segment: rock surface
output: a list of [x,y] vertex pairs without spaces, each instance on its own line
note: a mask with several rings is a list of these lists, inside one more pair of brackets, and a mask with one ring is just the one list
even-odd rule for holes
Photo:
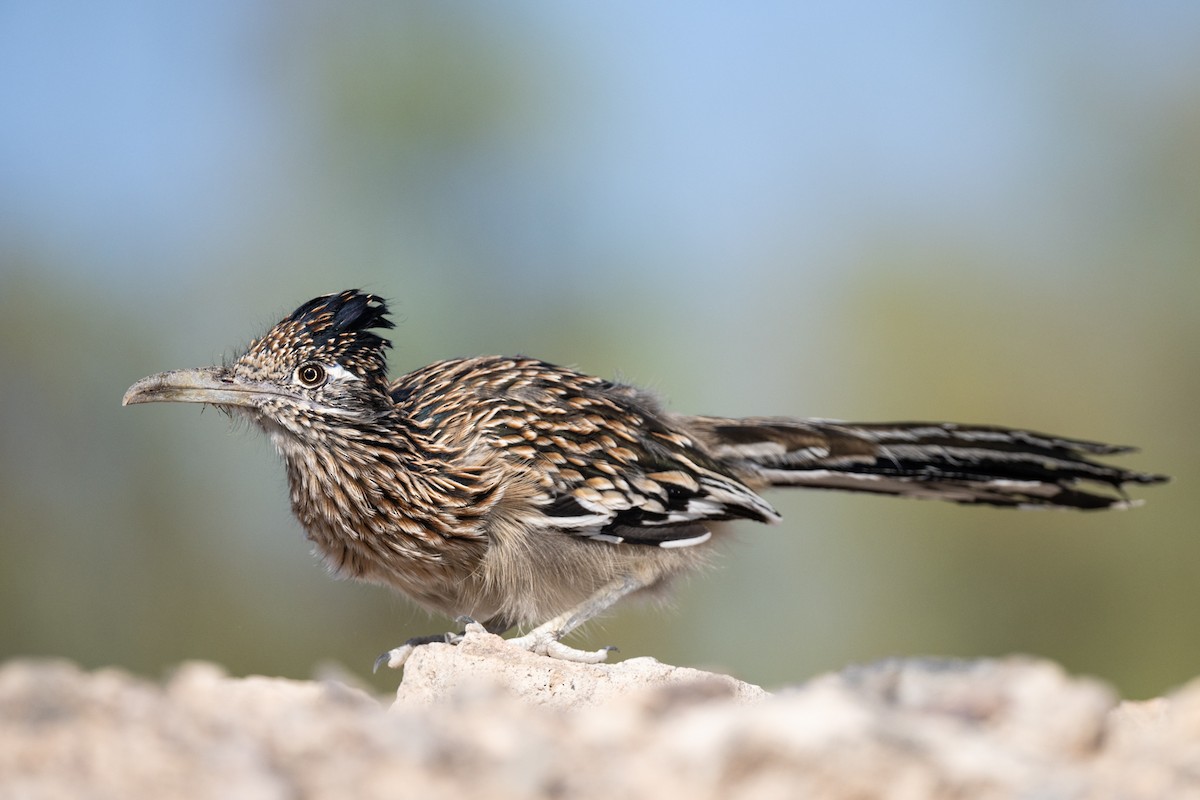
[[1052,663],[1024,658],[982,661],[896,660],[845,670],[775,694],[728,678],[639,658],[611,665],[570,665],[521,652],[483,633],[457,647],[431,645],[413,654],[394,704],[339,683],[229,677],[212,664],[187,664],[161,686],[112,669],[86,672],[65,661],[14,661],[0,667],[0,798],[464,798],[806,798],[1200,798],[1200,681],[1153,702],[1120,704],[1110,689],[1093,680],[1070,677]]

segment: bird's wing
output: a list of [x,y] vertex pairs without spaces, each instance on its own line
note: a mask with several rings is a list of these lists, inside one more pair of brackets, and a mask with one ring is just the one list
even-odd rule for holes
[[708,460],[687,436],[667,430],[652,430],[626,437],[611,429],[597,436],[575,439],[559,431],[537,436],[520,450],[550,481],[549,501],[542,511],[551,526],[602,541],[678,546],[708,537],[702,530],[698,535],[696,523],[741,518],[767,522],[778,521],[778,514],[766,501],[739,481],[704,464]]
[[437,364],[436,396],[447,397],[449,385],[458,393],[470,396],[471,420],[455,418],[456,410],[435,403],[426,409],[417,401],[411,406],[433,426],[452,431],[470,431],[476,443],[501,456],[509,466],[531,475],[541,489],[535,524],[599,541],[676,547],[703,541],[708,535],[698,523],[737,518],[773,522],[779,514],[755,492],[720,467],[692,437],[669,424],[653,396],[636,389],[533,360],[490,357]]
[[706,532],[697,533],[696,523],[741,518],[767,522],[779,520],[777,512],[754,491],[724,471],[688,435],[670,428],[658,415],[638,402],[622,402],[610,392],[576,394],[548,409],[539,404],[511,407],[494,418],[493,439],[509,455],[534,470],[547,489],[547,503],[541,510],[549,526],[596,540],[681,547],[707,538]]

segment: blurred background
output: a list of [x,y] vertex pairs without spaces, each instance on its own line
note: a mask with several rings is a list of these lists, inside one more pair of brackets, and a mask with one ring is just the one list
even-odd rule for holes
[[672,610],[627,606],[573,640],[779,685],[855,662],[895,655],[1040,655],[1112,682],[1128,697],[1152,696],[1200,674],[1197,400],[1200,379],[1200,3],[887,3],[269,2],[74,2],[0,3],[0,626],[0,657],[56,656],[158,676],[184,659],[219,660],[233,672],[306,677],[330,661],[387,688],[398,675],[368,676],[375,655],[405,638],[449,627],[381,589],[330,580],[289,513],[283,470],[265,438],[195,406],[120,407],[125,387],[149,372],[219,362],[310,296],[359,286],[392,299],[396,318],[394,374],[439,358],[492,352],[528,354],[656,388],[676,410],[723,415],[786,414],[868,420],[927,418],[999,423],[1142,446],[1125,465],[1174,475],[1173,484],[1140,492],[1146,507],[1118,514],[1022,513],[813,492],[771,494],[785,524],[740,526],[718,569],[681,585]]

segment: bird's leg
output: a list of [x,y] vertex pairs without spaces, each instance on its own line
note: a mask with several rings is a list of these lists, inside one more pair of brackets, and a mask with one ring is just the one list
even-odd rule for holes
[[[631,576],[626,576],[608,583],[579,605],[538,626],[524,635],[505,640],[510,644],[533,653],[561,660],[588,664],[603,662],[615,648],[610,646],[593,651],[580,650],[561,643],[560,639],[613,605],[627,595],[643,587],[644,583]],[[455,645],[461,642],[466,633],[476,628],[495,633],[499,632],[464,616],[456,619],[465,626],[465,631],[415,637],[379,656],[374,665],[375,670],[384,665],[394,669],[401,668],[417,647],[431,643],[445,643]]]
[[615,647],[607,647],[594,651],[581,650],[562,644],[560,639],[590,619],[603,612],[627,595],[644,586],[630,575],[613,581],[603,587],[581,604],[540,625],[524,635],[507,640],[510,644],[540,655],[544,655],[561,660],[582,663],[598,663],[604,661]]

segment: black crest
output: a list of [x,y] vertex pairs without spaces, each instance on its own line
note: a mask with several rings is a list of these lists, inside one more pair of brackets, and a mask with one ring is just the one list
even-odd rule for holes
[[312,341],[312,345],[318,349],[335,348],[340,344],[353,342],[359,347],[380,350],[391,346],[390,341],[369,331],[374,328],[393,328],[395,324],[389,319],[386,302],[379,297],[356,290],[347,290],[340,293],[321,296],[308,301],[295,310],[282,324],[292,323],[304,329]]
[[306,302],[277,324],[262,338],[252,343],[242,361],[260,369],[276,368],[286,372],[307,361],[337,364],[373,382],[385,380],[386,366],[384,352],[392,343],[371,330],[393,327],[385,301],[376,296],[356,290],[347,290],[339,293],[321,296]]

